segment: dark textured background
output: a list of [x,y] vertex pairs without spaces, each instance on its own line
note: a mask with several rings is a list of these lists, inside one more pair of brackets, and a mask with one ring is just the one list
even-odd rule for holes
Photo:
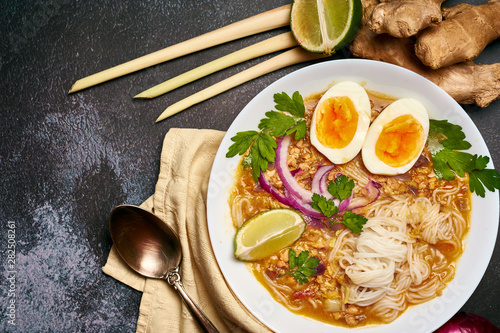
[[[170,127],[208,128],[226,130],[240,110],[261,90],[277,79],[307,64],[290,67],[250,82],[193,107],[158,124],[153,121],[169,104],[256,63],[262,59],[239,65],[198,81],[151,101],[132,100],[132,96],[169,78],[223,55],[283,31],[274,31],[232,42],[177,59],[72,95],[66,94],[75,80],[137,57],[287,3],[283,0],[249,0],[81,1],[60,0],[26,1],[2,1],[0,5],[0,101],[1,109],[0,132],[1,141],[0,152],[1,279],[0,305],[1,311],[0,332],[133,332],[135,328],[141,294],[103,274],[101,270],[112,244],[108,230],[108,216],[114,206],[122,203],[139,204],[152,194],[159,169],[159,158],[162,139]],[[476,291],[463,309],[486,317],[500,326],[500,251],[498,245],[486,274]],[[484,136],[495,163],[500,164],[499,127],[500,100],[484,109],[471,106],[464,107]],[[16,226],[16,328],[9,325],[5,317],[9,298],[7,247],[8,222]],[[479,57],[478,62],[491,63],[500,61],[500,42],[496,41]],[[348,53],[340,53],[338,59]]]

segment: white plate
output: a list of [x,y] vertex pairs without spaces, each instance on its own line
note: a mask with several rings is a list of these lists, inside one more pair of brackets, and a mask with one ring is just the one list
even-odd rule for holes
[[[207,207],[209,232],[214,252],[222,273],[234,293],[250,312],[271,329],[277,332],[352,332],[353,329],[334,326],[294,314],[273,299],[265,288],[255,279],[242,262],[235,259],[233,255],[233,240],[235,232],[231,221],[228,200],[228,192],[232,184],[235,169],[240,158],[239,156],[229,159],[225,155],[231,143],[230,138],[240,131],[255,129],[266,111],[274,109],[273,94],[284,91],[290,95],[295,91],[299,91],[304,97],[316,92],[324,91],[332,83],[347,79],[366,83],[365,88],[397,97],[415,97],[424,103],[428,109],[430,117],[436,119],[447,119],[451,122],[462,126],[469,142],[472,144],[471,153],[490,156],[484,141],[477,128],[462,108],[447,94],[433,83],[414,73],[397,66],[370,60],[348,59],[324,62],[301,69],[282,78],[269,86],[256,96],[241,112],[230,127],[223,140],[215,159],[210,178]],[[356,329],[364,333],[389,332],[408,333],[431,332],[442,325],[458,311],[471,295],[479,283],[489,263],[496,239],[499,216],[499,206],[498,193],[487,192],[486,198],[481,198],[473,195],[472,221],[464,252],[458,264],[455,278],[444,291],[443,295],[423,304],[410,308],[392,323],[375,327]],[[491,162],[489,167],[494,168]]]

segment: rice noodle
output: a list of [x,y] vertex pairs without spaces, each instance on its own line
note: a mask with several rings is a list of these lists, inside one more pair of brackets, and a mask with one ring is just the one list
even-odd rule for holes
[[406,262],[408,237],[406,233],[406,224],[400,220],[395,218],[379,217],[372,217],[365,225],[361,234],[356,243],[356,251],[351,255],[346,255],[341,258],[339,263],[352,282],[351,291],[349,298],[349,303],[364,306],[370,305],[384,297],[394,279],[395,270],[404,262]]
[[361,186],[364,186],[369,183],[370,177],[362,168],[361,169],[357,163],[348,163],[345,168],[344,171],[345,175],[346,175],[351,178],[357,180],[357,184]]
[[314,307],[312,308],[317,308],[318,306],[318,305],[314,299],[310,298],[308,298],[309,303]]
[[[434,298],[454,276],[455,268],[441,251],[428,245],[438,245],[447,249],[448,257],[456,257],[463,251],[461,239],[468,227],[468,223],[458,211],[442,204],[451,204],[452,199],[458,192],[457,188],[442,190],[429,198],[406,195],[384,196],[371,205],[366,214],[369,219],[362,234],[358,238],[354,238],[356,252],[341,257],[339,264],[351,280],[349,303],[364,306],[370,305],[369,312],[386,322],[392,321],[410,304],[419,304]],[[373,223],[379,223],[379,233],[373,233]],[[361,279],[362,275],[374,278],[368,283]],[[407,236],[412,234],[417,235],[417,240]],[[370,246],[357,245],[367,242],[366,237]],[[406,245],[405,251],[396,245]],[[367,269],[360,274],[359,267]],[[360,258],[366,262],[359,266]],[[394,268],[392,280],[389,273]],[[368,253],[360,255],[360,250]],[[341,248],[334,251],[341,252]],[[403,253],[405,258],[401,260]]]
[[384,321],[386,322],[390,322],[396,319],[400,312],[406,308],[406,302],[404,294],[401,293],[393,295],[389,295],[384,298],[371,307],[370,312],[374,313]]
[[[268,286],[272,288],[274,292],[274,295],[286,303],[288,303],[285,295],[282,294],[287,293],[292,293],[293,291],[288,287],[279,285],[276,283],[265,274],[263,274],[263,275],[265,279],[268,284]],[[293,306],[289,303],[288,307],[295,311],[301,310],[302,306]]]
[[337,237],[334,246],[330,252],[329,255],[328,260],[329,262],[333,260],[333,259],[337,254],[342,246],[346,245],[344,242],[344,238],[349,238],[353,236],[353,235],[348,229],[344,229]]
[[238,227],[242,225],[244,221],[243,210],[244,212],[245,207],[243,206],[249,206],[251,205],[251,201],[247,198],[239,196],[233,200],[233,203],[231,207],[231,212],[233,221],[236,225],[236,227]]

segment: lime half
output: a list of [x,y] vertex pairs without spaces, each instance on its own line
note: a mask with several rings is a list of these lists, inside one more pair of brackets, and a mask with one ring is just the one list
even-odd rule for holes
[[362,12],[361,0],[295,0],[292,5],[291,12],[291,29],[298,43],[304,48],[309,51],[318,53],[331,54],[349,44],[354,38],[361,24]]
[[293,244],[296,240],[300,238],[306,227],[306,223],[300,214],[290,209],[272,209],[267,211],[257,214],[245,222],[237,231],[234,242],[235,244],[235,250],[234,255],[239,259],[245,261],[253,261],[262,259],[277,252],[282,249]]

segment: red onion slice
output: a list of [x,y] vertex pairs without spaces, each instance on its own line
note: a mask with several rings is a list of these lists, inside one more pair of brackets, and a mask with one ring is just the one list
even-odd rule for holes
[[325,216],[319,212],[312,208],[310,204],[306,203],[295,197],[285,188],[285,196],[281,193],[272,186],[266,178],[264,173],[262,171],[259,179],[259,183],[262,188],[263,189],[268,192],[277,200],[281,203],[299,210],[309,217],[318,219],[325,218]]
[[[373,202],[377,200],[380,194],[380,189],[382,185],[370,179],[368,183],[364,188],[366,193],[365,195],[354,198],[350,197],[348,207],[344,210],[352,210],[364,207]],[[343,200],[342,204],[345,202]]]
[[305,214],[303,214],[303,217],[306,223],[310,226],[315,229],[320,229],[326,226],[326,225],[323,221],[325,220],[321,218],[314,218],[309,216]]
[[312,202],[312,192],[302,187],[295,178],[290,171],[288,167],[288,149],[290,145],[291,141],[291,135],[280,137],[277,139],[276,158],[276,169],[284,186],[288,191],[292,193],[294,197],[298,198],[307,203]]
[[[339,213],[345,212],[346,211],[351,209],[349,207],[351,202],[352,196],[349,197],[341,202],[339,208]],[[338,200],[336,203],[338,204]],[[337,200],[339,199],[334,199]]]
[[294,196],[293,193],[289,192],[287,188],[285,188],[285,196],[289,201],[291,206],[299,210],[305,214],[313,218],[325,218],[325,216],[320,212],[314,209],[310,204],[303,201],[301,199]]
[[327,184],[326,186],[328,176],[330,172],[333,168],[335,166],[331,165],[330,165],[319,166],[312,180],[311,189],[313,193],[317,193],[322,195],[326,197],[327,199],[331,198],[331,194],[327,191]]
[[[292,207],[300,211],[311,218],[320,219],[326,218],[323,214],[315,210],[311,205],[313,192],[325,196],[325,198],[335,200],[338,206],[339,200],[334,198],[328,191],[328,176],[333,168],[333,165],[320,166],[313,177],[311,186],[312,192],[302,187],[294,177],[301,169],[290,171],[288,167],[288,150],[291,143],[291,135],[277,138],[276,159],[275,166],[279,176],[284,186],[284,194],[275,189],[269,182],[262,171],[259,180],[260,186],[281,203]],[[339,213],[346,211],[364,207],[378,199],[380,192],[381,185],[371,179],[365,187],[366,195],[354,198],[350,197],[342,201],[339,208]],[[336,177],[340,174],[339,172]]]
[[272,186],[266,178],[264,172],[263,174],[262,170],[259,179],[259,183],[262,188],[263,189],[268,192],[277,200],[281,203],[286,205],[291,206],[289,200],[281,193]]
[[333,199],[333,197],[328,191],[328,177],[329,173],[327,173],[323,175],[320,180],[320,194],[324,195],[327,199]]

